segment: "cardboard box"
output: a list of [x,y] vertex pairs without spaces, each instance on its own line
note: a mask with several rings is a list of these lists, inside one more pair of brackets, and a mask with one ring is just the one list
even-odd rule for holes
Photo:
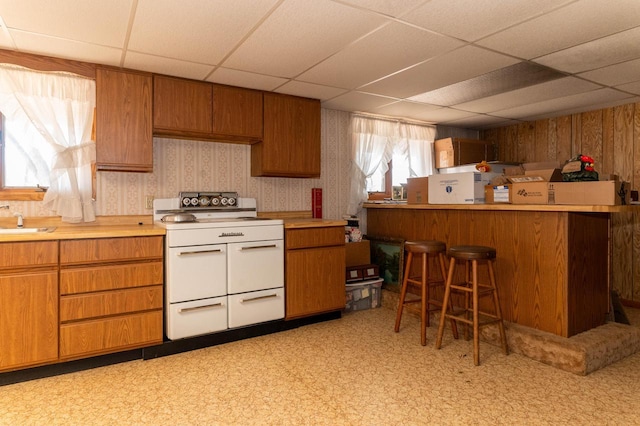
[[514,204],[533,204],[544,205],[549,204],[549,183],[545,181],[534,181],[530,182],[516,183],[511,184],[511,202]]
[[435,168],[443,168],[481,162],[482,161],[495,161],[495,148],[490,142],[472,139],[454,138],[446,138],[444,139],[439,139],[434,142],[435,154]]
[[[555,182],[549,183],[549,204],[566,205],[615,205],[628,204],[629,190],[621,192],[622,181],[595,181],[573,182]],[[626,183],[625,187],[630,187]]]
[[428,177],[415,177],[413,178],[407,178],[407,204],[428,204]]
[[370,240],[363,240],[359,242],[350,242],[345,244],[346,267],[350,267],[362,265],[366,265],[371,263],[370,256]]
[[428,186],[428,199],[430,204],[480,204],[485,203],[485,186],[489,184],[494,177],[500,176],[499,173],[466,172],[464,173],[438,174],[429,177]]
[[504,185],[485,185],[485,204],[507,203],[511,203],[511,184]]

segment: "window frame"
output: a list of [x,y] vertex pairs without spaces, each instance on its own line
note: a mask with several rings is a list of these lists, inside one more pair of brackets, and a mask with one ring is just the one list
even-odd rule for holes
[[[9,63],[40,71],[57,71],[68,72],[84,76],[95,80],[96,76],[96,65],[91,63],[30,54],[26,53],[4,50],[0,49],[0,63]],[[0,114],[0,149],[0,201],[41,201],[44,199],[45,191],[39,188],[4,188],[3,176],[4,160],[4,133],[2,125],[4,120]],[[95,194],[95,167],[92,167],[93,181],[93,191]]]
[[384,176],[385,182],[385,192],[368,192],[368,200],[374,201],[378,201],[386,199],[392,199],[392,159],[388,163],[388,169]]

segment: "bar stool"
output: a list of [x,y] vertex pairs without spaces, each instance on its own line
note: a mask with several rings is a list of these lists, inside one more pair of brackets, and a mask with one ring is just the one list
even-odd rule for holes
[[[464,337],[468,339],[468,326],[473,325],[474,364],[479,366],[479,334],[480,328],[488,324],[497,323],[499,330],[503,352],[508,355],[508,349],[495,278],[494,265],[497,251],[492,247],[466,245],[468,246],[451,246],[447,253],[450,258],[449,268],[445,288],[444,301],[441,313],[436,343],[436,348],[440,350],[446,318],[466,324]],[[464,281],[453,283],[457,259],[464,261],[465,269]],[[451,309],[452,304],[451,299],[452,293],[464,294],[465,302],[465,308],[456,310]],[[481,311],[479,307],[479,298],[484,296],[492,296],[494,312]],[[487,264],[489,279],[489,284],[478,282],[478,264]],[[472,307],[468,306],[470,296],[472,300]],[[447,312],[446,306],[449,306],[449,312]]]
[[[444,253],[446,252],[446,246],[444,242],[432,240],[424,241],[406,241],[404,245],[404,249],[406,256],[406,262],[395,324],[395,332],[398,332],[404,307],[409,304],[421,302],[421,344],[426,346],[426,328],[429,324],[429,314],[431,305],[440,307],[442,302],[429,296],[429,287],[444,286],[446,274]],[[435,279],[429,275],[429,263],[428,261],[430,256],[435,257],[440,270],[438,274],[443,278]],[[419,299],[405,300],[409,284],[413,284],[421,288],[421,296]],[[421,255],[421,272],[419,276],[410,276],[414,254]]]

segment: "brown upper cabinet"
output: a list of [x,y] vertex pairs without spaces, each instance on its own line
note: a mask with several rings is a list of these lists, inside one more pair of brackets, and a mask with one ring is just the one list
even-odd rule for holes
[[96,162],[97,170],[135,172],[153,172],[152,105],[152,75],[148,73],[121,70],[100,67],[96,68]]
[[178,78],[155,75],[154,80],[154,109],[153,122],[154,134],[160,136],[168,136],[189,139],[217,140],[241,143],[253,143],[262,139],[262,93],[258,91]]
[[287,177],[319,177],[321,170],[321,137],[320,133],[321,121],[320,100],[273,93],[264,93],[264,130],[263,141],[251,146],[251,176]]

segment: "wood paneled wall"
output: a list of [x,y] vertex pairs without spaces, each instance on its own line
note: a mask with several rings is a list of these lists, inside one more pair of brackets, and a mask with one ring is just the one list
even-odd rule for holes
[[[482,131],[480,138],[497,144],[499,160],[509,162],[522,162],[557,161],[561,164],[577,154],[585,154],[594,158],[596,170],[602,175],[616,174],[621,179],[630,183],[632,189],[640,189],[640,103],[635,103],[570,115]],[[640,212],[614,214],[612,220],[612,258],[611,267],[612,286],[624,301],[632,305],[640,307]]]

